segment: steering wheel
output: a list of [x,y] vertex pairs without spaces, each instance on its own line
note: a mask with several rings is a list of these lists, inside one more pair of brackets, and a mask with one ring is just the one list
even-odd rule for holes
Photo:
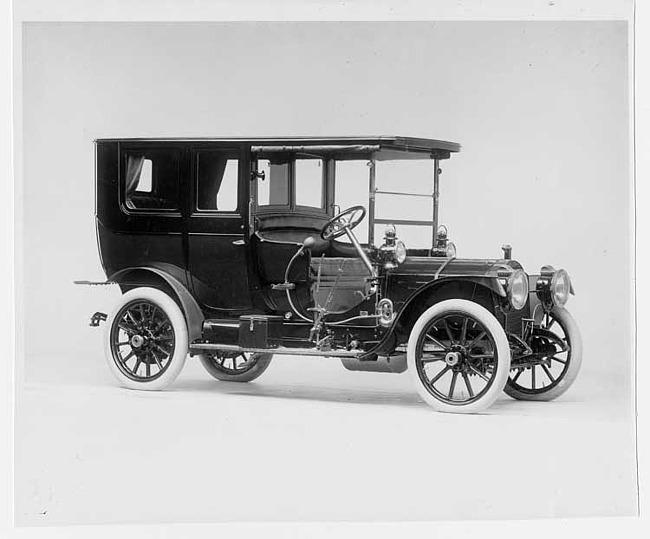
[[346,230],[351,230],[357,226],[364,218],[367,210],[361,205],[351,207],[341,212],[328,221],[323,227],[320,234],[322,239],[327,240],[334,239],[346,234]]

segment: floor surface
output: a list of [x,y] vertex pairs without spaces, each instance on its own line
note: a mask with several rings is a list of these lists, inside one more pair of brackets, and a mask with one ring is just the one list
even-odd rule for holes
[[99,352],[81,358],[29,358],[24,384],[18,384],[16,416],[16,524],[21,525],[241,521],[457,520],[632,515],[637,508],[633,421],[629,400],[613,396],[597,379],[581,378],[562,399],[549,403],[516,402],[504,395],[486,414],[466,416],[436,413],[417,397],[408,375],[347,372],[336,359],[277,357],[263,376],[252,384],[219,383],[208,376],[196,359],[189,358],[183,373],[169,391],[150,393],[118,388]]

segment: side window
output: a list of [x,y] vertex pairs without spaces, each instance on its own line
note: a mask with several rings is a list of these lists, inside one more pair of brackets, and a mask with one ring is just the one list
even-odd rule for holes
[[129,209],[160,210],[177,210],[179,206],[179,166],[178,153],[171,151],[156,150],[141,152],[126,152],[125,157],[125,172],[124,176],[125,196],[125,204]]
[[137,185],[135,189],[136,193],[152,193],[152,163],[151,159],[147,159],[145,158],[143,163],[142,168]]
[[289,204],[289,193],[290,173],[289,162],[273,162],[267,159],[258,159],[257,166],[258,173],[264,173],[264,179],[257,179],[257,198],[258,206],[275,205],[281,205],[285,206]]
[[223,152],[209,151],[199,151],[197,155],[197,209],[205,211],[225,211],[232,212],[237,210],[239,162],[237,158]]
[[296,205],[317,208],[323,208],[324,163],[322,159],[296,159],[295,164],[295,177]]

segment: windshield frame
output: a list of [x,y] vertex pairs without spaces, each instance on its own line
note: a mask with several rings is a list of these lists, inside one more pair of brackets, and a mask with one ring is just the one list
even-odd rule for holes
[[[315,219],[328,219],[344,209],[335,204],[336,178],[336,162],[365,160],[368,165],[368,200],[367,205],[368,225],[367,244],[375,247],[375,225],[386,224],[431,227],[431,250],[436,245],[439,214],[439,192],[440,156],[436,153],[432,154],[388,151],[375,146],[359,148],[355,146],[354,151],[341,151],[341,147],[290,148],[286,147],[256,147],[251,160],[252,171],[251,214],[268,217],[290,214]],[[406,191],[391,191],[379,189],[377,185],[377,163],[387,161],[409,161],[412,160],[431,161],[434,168],[429,179],[432,184],[432,194],[410,193]],[[259,177],[258,160],[279,161],[289,163],[287,184],[288,194],[288,204],[277,204],[259,205],[258,186],[260,181],[270,181]],[[422,197],[432,198],[432,210],[431,219],[391,219],[378,216],[376,212],[376,203],[377,195],[388,196],[392,195]],[[321,159],[323,164],[323,177],[321,183],[323,204],[320,208],[296,204],[296,171],[295,162],[299,159]]]
[[[431,194],[411,193],[407,191],[397,191],[378,189],[377,184],[377,167],[379,161],[403,161],[403,159],[386,159],[382,152],[374,152],[366,157],[368,168],[368,213],[368,245],[375,246],[375,225],[401,225],[431,227],[431,250],[436,245],[439,214],[439,193],[440,161],[436,156],[426,159],[420,154],[417,159],[431,161],[433,166]],[[385,218],[377,215],[377,195],[391,195],[432,198],[432,212],[431,219],[397,219]],[[341,161],[349,161],[349,159],[334,159],[333,171],[336,176],[336,162]],[[334,182],[338,181],[335,175]]]

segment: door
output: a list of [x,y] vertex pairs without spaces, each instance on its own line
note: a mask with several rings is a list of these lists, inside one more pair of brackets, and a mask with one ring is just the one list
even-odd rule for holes
[[184,274],[186,262],[183,243],[187,156],[180,144],[153,142],[122,142],[115,148],[119,159],[118,168],[109,175],[111,179],[98,184],[98,234],[104,267],[109,275],[117,271],[128,267],[166,264],[174,266],[180,274]]
[[193,188],[188,233],[188,246],[189,268],[194,294],[204,308],[220,311],[227,311],[233,314],[250,309],[251,301],[248,279],[248,262],[247,205],[249,188],[245,173],[247,169],[241,148],[216,148],[207,146],[191,148],[191,155]]

